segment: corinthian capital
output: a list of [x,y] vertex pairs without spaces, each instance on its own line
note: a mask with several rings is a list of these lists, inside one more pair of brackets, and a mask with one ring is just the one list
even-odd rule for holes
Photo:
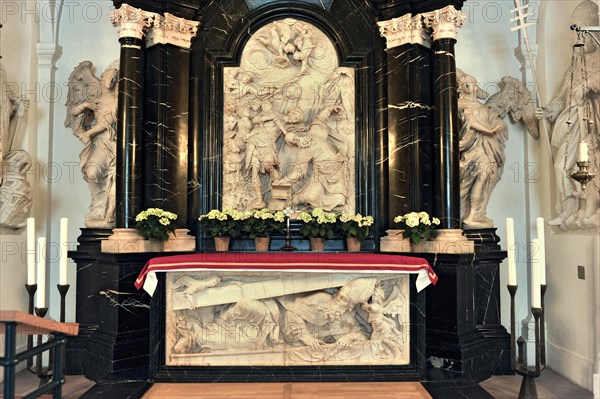
[[146,29],[150,27],[156,15],[155,13],[148,12],[138,8],[136,8],[124,3],[121,7],[112,12],[110,16],[113,26],[119,27],[119,34],[120,38],[127,37],[132,37],[142,39]]
[[169,13],[165,13],[164,17],[159,15],[158,14],[154,20],[153,25],[149,31],[147,37],[147,47],[157,44],[170,44],[189,49],[191,45],[192,38],[196,36],[200,22],[196,21],[192,21],[181,18]]
[[411,23],[412,23],[411,14],[405,14],[403,16],[384,21],[376,22],[379,27],[380,35],[386,39],[386,48],[388,49],[412,42]]
[[427,27],[433,29],[433,41],[440,39],[449,38],[455,39],[457,35],[458,30],[463,24],[467,16],[460,11],[456,10],[454,6],[445,6],[447,7],[423,14],[424,22]]

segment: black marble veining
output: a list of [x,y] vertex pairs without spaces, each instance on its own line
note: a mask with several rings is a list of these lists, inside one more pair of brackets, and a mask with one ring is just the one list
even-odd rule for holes
[[133,227],[135,216],[141,211],[143,196],[143,159],[142,136],[143,96],[143,62],[142,41],[136,38],[124,37],[120,39],[121,45],[118,90],[118,99],[116,141],[117,146],[116,161],[116,227]]

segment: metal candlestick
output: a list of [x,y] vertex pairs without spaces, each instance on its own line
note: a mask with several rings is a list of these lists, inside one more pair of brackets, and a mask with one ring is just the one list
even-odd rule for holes
[[57,287],[60,294],[60,322],[63,323],[65,322],[65,298],[70,286],[69,284],[62,285],[57,283]]
[[291,243],[292,239],[290,224],[290,218],[293,213],[293,210],[288,205],[283,211],[287,219],[286,222],[286,226],[285,245],[279,249],[282,251],[293,251],[297,249],[291,245]]
[[544,308],[544,297],[547,285],[541,285],[541,308],[532,308],[532,314],[534,318],[535,332],[535,368],[532,370],[527,367],[524,358],[524,347],[525,341],[522,336],[517,340],[518,352],[518,356],[515,363],[515,323],[515,295],[517,290],[517,286],[508,285],[507,287],[511,297],[511,363],[515,372],[523,377],[518,399],[538,399],[535,378],[539,377],[546,366],[545,351],[545,341]]
[[[42,351],[36,355],[36,360],[35,373],[39,378],[41,383],[47,382],[48,378],[48,374],[42,370]],[[40,308],[36,307],[34,309],[36,316],[43,318],[47,315],[48,307],[44,307]],[[39,334],[37,337],[37,345],[41,345],[43,335]]]
[[[24,284],[27,291],[29,300],[28,303],[28,313],[34,315],[34,296],[37,289],[37,284]],[[27,350],[33,349],[33,336],[28,334],[27,339]],[[27,358],[27,368],[31,368],[33,365],[33,358]]]

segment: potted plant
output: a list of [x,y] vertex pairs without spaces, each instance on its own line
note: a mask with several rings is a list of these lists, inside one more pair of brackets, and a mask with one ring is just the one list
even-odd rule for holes
[[176,228],[170,223],[177,219],[177,215],[159,208],[148,208],[148,209],[139,213],[135,219],[136,223],[135,227],[144,238],[149,239],[155,239],[161,241],[165,241],[169,239],[169,235],[168,232],[174,233]]
[[414,252],[422,252],[423,247],[418,247],[419,244],[436,236],[437,232],[434,230],[440,223],[439,219],[435,217],[432,218],[427,212],[411,212],[404,215],[399,215],[394,218],[394,222],[399,224],[403,231],[403,237],[408,238],[411,242],[411,247],[415,248]]
[[231,209],[227,208],[222,211],[214,209],[205,214],[201,215],[198,219],[204,227],[207,232],[215,239],[215,251],[227,251],[229,247],[230,238],[238,238],[242,231],[244,221],[251,215],[248,213],[244,213]]
[[286,217],[282,211],[273,212],[266,208],[262,209],[252,211],[250,216],[244,221],[244,231],[247,232],[249,237],[255,240],[256,251],[268,251],[270,238],[270,235],[274,232],[282,229]]
[[323,251],[324,247],[325,239],[332,239],[334,236],[334,232],[337,218],[335,213],[323,211],[321,208],[316,208],[310,212],[304,211],[300,212],[296,218],[302,222],[299,230],[303,237],[311,239],[311,250],[316,251]]
[[342,235],[346,238],[348,251],[351,252],[356,252],[360,251],[360,247],[369,233],[370,227],[373,223],[373,216],[352,215],[347,213],[342,213],[337,219],[338,228]]

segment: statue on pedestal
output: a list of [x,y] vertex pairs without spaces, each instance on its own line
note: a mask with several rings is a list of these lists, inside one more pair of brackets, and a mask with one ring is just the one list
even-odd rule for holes
[[534,111],[530,101],[531,94],[520,81],[511,77],[503,77],[500,85],[501,91],[491,96],[485,104],[479,101],[487,98],[489,94],[480,88],[475,78],[457,69],[457,76],[459,96],[458,102],[459,114],[462,124],[459,146],[460,150],[461,210],[461,217],[464,229],[493,228],[493,221],[487,217],[487,207],[493,190],[501,177],[505,160],[504,148],[508,137],[508,128],[502,119],[509,111],[513,120],[522,120],[530,134],[535,138],[539,137]]
[[85,145],[80,155],[80,166],[85,180],[88,184],[91,195],[90,211],[85,217],[85,227],[106,228],[114,227],[115,217],[115,185],[116,137],[117,88],[119,69],[119,64],[117,59],[107,67],[99,79],[93,74],[91,61],[81,62],[70,75],[65,127],[70,127],[76,137]]

